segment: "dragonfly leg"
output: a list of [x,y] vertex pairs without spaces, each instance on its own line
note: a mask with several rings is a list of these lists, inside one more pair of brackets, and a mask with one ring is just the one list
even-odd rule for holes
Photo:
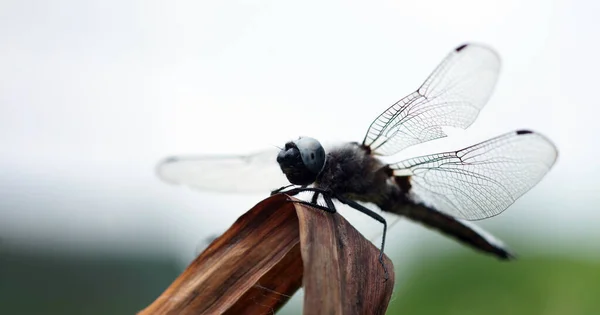
[[331,192],[327,190],[320,188],[316,188],[312,187],[310,188],[305,186],[301,186],[303,187],[294,188],[287,191],[283,191],[281,192],[291,196],[292,196],[296,195],[302,192],[308,192],[306,191],[312,192],[316,192],[320,193],[324,195],[327,194],[331,194]]
[[369,209],[353,200],[344,198],[337,196],[335,197],[341,202],[365,214],[383,224],[383,228],[382,243],[381,245],[379,259],[378,259],[384,270],[386,282],[390,278],[386,267],[383,260],[384,249],[386,237],[387,229],[387,221],[381,216],[372,210]]
[[292,187],[295,185],[291,184],[290,185],[284,186],[278,189],[271,191],[271,196],[281,192],[286,189],[290,187]]
[[319,192],[315,192],[313,195],[312,200],[311,198],[311,203],[316,204],[317,204],[319,194],[320,194]]
[[335,213],[335,206],[333,202],[332,197],[328,194],[323,194],[324,201],[326,202],[328,208],[333,209]]
[[[292,189],[284,193],[291,195],[295,195],[301,192],[308,191],[316,192],[314,193],[312,202],[302,201],[292,201],[294,202],[310,206],[331,213],[335,213],[336,209],[332,197],[337,199],[341,202],[365,214],[383,224],[383,229],[382,242],[378,259],[384,270],[384,277],[386,282],[389,278],[389,274],[384,262],[383,258],[387,229],[387,221],[380,215],[353,200],[344,198],[340,196],[335,195],[330,191],[319,188],[313,188],[301,187],[299,188]],[[327,206],[322,206],[317,204],[316,201],[319,193],[322,194]]]
[[322,210],[329,213],[336,213],[336,211],[335,207],[333,208],[328,207],[320,205],[310,202],[299,200],[295,200],[291,202],[309,206],[317,209]]
[[[301,192],[309,191],[314,193],[310,202],[304,201],[293,201],[293,202],[309,206],[331,213],[335,213],[336,209],[331,197],[331,192],[324,189],[318,188],[313,188],[301,187],[299,188],[292,189],[284,193],[291,195],[295,195]],[[326,203],[326,206],[322,206],[317,203],[319,194],[323,195],[323,197]]]

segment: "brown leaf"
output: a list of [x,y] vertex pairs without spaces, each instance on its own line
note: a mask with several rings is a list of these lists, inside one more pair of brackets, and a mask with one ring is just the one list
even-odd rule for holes
[[393,290],[394,280],[393,263],[384,255],[384,262],[389,272],[389,280],[385,281],[385,275],[383,267],[378,261],[379,251],[371,242],[367,240],[339,214],[330,214],[323,211],[310,209],[298,209],[300,228],[302,257],[304,262],[304,277],[303,282],[305,290],[304,314],[385,314]]
[[265,199],[238,219],[227,232],[218,238],[171,284],[169,288],[140,314],[267,314],[276,312],[297,290],[304,280],[305,289],[304,314],[384,314],[390,299],[393,287],[393,264],[384,256],[390,276],[389,281],[384,281],[383,269],[378,260],[379,250],[359,233],[341,216],[291,202],[288,196],[280,194]]

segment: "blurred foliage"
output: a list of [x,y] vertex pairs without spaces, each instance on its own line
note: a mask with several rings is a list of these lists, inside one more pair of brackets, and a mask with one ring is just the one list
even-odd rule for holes
[[396,289],[387,314],[434,314],[461,315],[528,314],[561,315],[600,314],[600,262],[580,261],[565,258],[543,257],[520,259],[513,262],[500,262],[481,255],[464,254],[459,256],[448,256],[422,261],[405,274],[408,278],[396,280]]
[[[493,314],[561,315],[599,314],[600,306],[600,262],[551,257],[524,258],[509,263],[497,261],[489,257],[465,251],[460,255],[420,257],[415,264],[397,273],[396,289],[387,314],[446,314],[450,315]],[[95,257],[59,256],[36,253],[24,254],[15,250],[0,249],[0,314],[134,314],[154,300],[182,270],[178,265],[167,257]],[[289,314],[301,314],[301,309],[289,308],[283,312]],[[397,265],[403,259],[395,259]]]
[[166,258],[152,257],[135,257],[111,256],[97,257],[61,256],[39,253],[23,253],[15,249],[0,248],[0,314],[22,315],[37,314],[135,314],[159,296],[181,271],[174,261]]

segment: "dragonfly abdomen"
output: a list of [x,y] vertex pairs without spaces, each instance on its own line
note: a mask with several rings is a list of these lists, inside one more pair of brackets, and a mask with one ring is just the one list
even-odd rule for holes
[[455,218],[416,201],[410,199],[410,176],[395,176],[394,180],[399,187],[404,187],[403,192],[400,196],[389,196],[391,197],[387,204],[379,206],[383,211],[389,212],[406,217],[413,221],[435,230],[477,250],[493,255],[503,260],[513,259],[514,255],[509,250],[502,242],[480,228],[469,222]]

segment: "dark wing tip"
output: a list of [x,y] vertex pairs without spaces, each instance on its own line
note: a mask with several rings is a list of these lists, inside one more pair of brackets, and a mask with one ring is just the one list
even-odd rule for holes
[[531,134],[534,132],[530,130],[517,130],[516,133],[518,135],[522,135]]
[[459,52],[468,46],[468,44],[464,44],[460,46],[455,49],[456,52]]

